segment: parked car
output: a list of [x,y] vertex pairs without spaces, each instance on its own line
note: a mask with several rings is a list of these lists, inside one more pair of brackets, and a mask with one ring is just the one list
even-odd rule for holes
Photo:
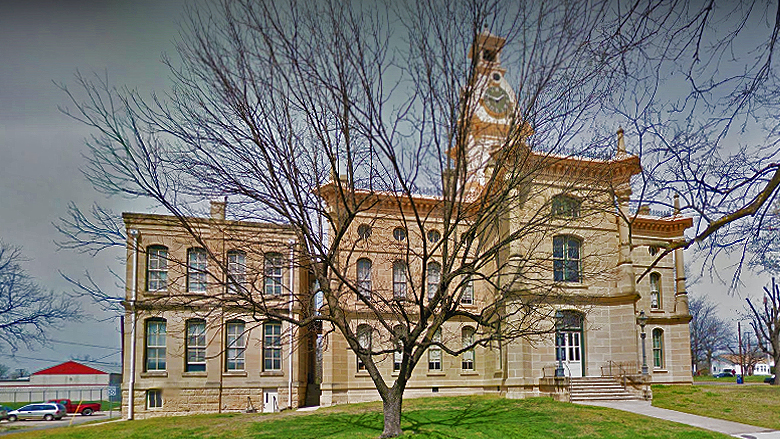
[[54,403],[35,403],[26,405],[18,409],[8,412],[8,420],[12,422],[25,419],[40,419],[49,421],[54,420],[61,420],[66,414],[66,408],[60,404]]
[[3,420],[8,419],[8,413],[13,410],[12,409],[6,406],[0,406],[0,420]]
[[87,402],[74,403],[69,399],[61,399],[59,400],[50,400],[49,403],[57,403],[63,405],[66,409],[67,413],[80,413],[81,415],[88,416],[92,415],[95,412],[101,410],[101,403],[85,403]]
[[771,375],[773,376],[769,376],[764,379],[764,383],[771,384],[774,380],[775,379],[775,375]]
[[722,378],[729,377],[733,377],[735,376],[733,372],[729,370],[724,370],[724,371],[714,375],[715,378]]

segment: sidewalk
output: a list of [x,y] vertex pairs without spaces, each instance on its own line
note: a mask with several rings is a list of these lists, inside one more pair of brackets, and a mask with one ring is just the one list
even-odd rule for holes
[[590,401],[577,403],[580,404],[612,408],[643,415],[680,423],[718,432],[745,439],[780,439],[780,431],[744,424],[665,409],[652,406],[650,401]]

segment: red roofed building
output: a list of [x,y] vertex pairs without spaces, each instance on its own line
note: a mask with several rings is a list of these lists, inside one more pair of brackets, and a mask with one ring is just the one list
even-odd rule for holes
[[101,385],[105,386],[109,385],[110,378],[110,374],[104,371],[73,361],[68,361],[58,365],[35,372],[31,375],[30,384],[47,385]]
[[74,400],[103,400],[108,399],[108,387],[118,385],[121,381],[121,375],[101,370],[73,361],[69,361],[32,373],[28,380],[16,380],[0,381],[0,401],[26,402],[43,401],[50,399],[68,398]]

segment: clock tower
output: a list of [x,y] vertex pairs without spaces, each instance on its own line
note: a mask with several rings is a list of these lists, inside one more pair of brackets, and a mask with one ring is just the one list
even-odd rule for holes
[[475,196],[480,193],[495,166],[493,154],[506,145],[516,110],[516,100],[515,93],[505,77],[506,70],[501,64],[501,53],[506,43],[506,39],[492,34],[484,29],[477,37],[469,52],[469,56],[474,66],[474,88],[471,92],[473,105],[470,113],[469,134],[466,156],[468,177],[467,190]]

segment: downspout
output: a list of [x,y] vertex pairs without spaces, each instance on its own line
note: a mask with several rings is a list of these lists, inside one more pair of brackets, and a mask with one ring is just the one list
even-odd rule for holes
[[129,384],[128,385],[128,420],[134,420],[134,395],[136,371],[137,327],[137,313],[136,309],[137,291],[138,255],[138,237],[139,233],[137,229],[130,229],[129,233],[133,240],[132,248],[133,252],[133,261],[132,263],[133,269],[131,277],[132,281],[130,308],[132,312],[131,327]]
[[[292,326],[293,310],[294,286],[295,279],[294,272],[294,248],[296,241],[292,239],[288,242],[290,246],[289,261],[289,277],[288,310],[288,316],[290,320],[287,325]],[[292,410],[292,379],[293,367],[292,363],[293,361],[293,342],[292,337],[293,331],[290,329],[290,335],[289,350],[290,350],[288,362],[288,408]]]

